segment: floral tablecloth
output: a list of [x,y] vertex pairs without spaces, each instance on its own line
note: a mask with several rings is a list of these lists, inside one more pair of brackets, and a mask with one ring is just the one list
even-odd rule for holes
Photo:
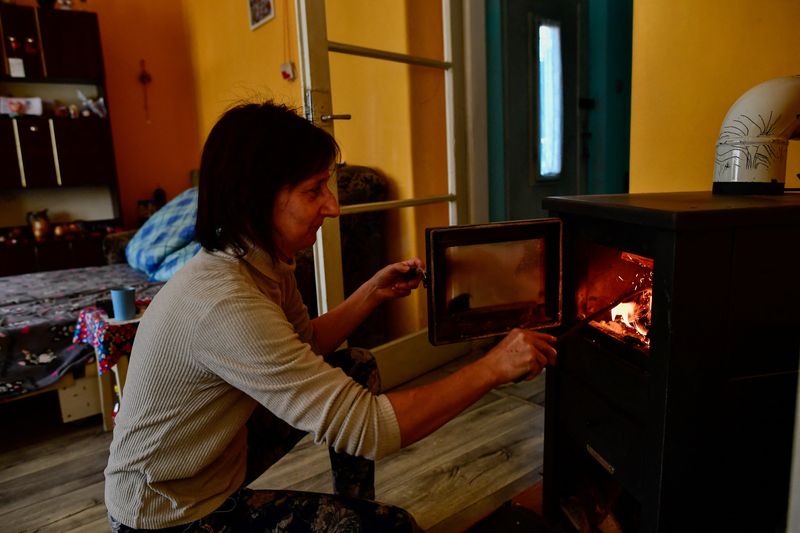
[[[105,311],[97,307],[87,307],[80,312],[73,339],[73,343],[83,343],[91,345],[94,349],[97,358],[99,373],[104,373],[112,369],[122,355],[129,356],[138,326],[138,320],[118,322],[109,319]],[[150,300],[137,300],[138,317],[148,305]]]

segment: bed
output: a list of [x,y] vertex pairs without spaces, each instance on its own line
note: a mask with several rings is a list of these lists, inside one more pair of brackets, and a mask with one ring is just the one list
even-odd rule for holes
[[[131,286],[135,288],[137,301],[151,299],[170,276],[201,248],[193,236],[196,215],[197,188],[189,188],[164,206],[138,230],[108,236],[103,244],[109,265],[0,277],[0,402],[19,398],[52,388],[71,374],[83,374],[94,357],[94,349],[89,345],[73,342],[75,327],[81,310],[87,307],[100,307],[110,311],[109,290],[114,287]],[[85,403],[83,396],[98,395],[96,390],[70,393]],[[89,415],[96,408],[89,407]]]
[[73,344],[73,335],[77,318],[83,308],[91,306],[108,307],[108,289],[117,286],[132,286],[136,288],[137,298],[145,299],[153,296],[164,283],[159,281],[150,281],[147,274],[134,269],[127,263],[0,277],[0,400],[32,393],[52,385],[71,371],[80,370],[94,355],[93,348],[84,344]]

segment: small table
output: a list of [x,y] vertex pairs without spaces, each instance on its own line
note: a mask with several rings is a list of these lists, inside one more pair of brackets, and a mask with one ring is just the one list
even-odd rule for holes
[[101,410],[104,430],[109,431],[113,428],[114,405],[113,386],[109,370],[114,374],[119,400],[123,398],[123,390],[127,372],[128,361],[139,322],[145,308],[149,305],[149,300],[139,300],[137,304],[137,316],[132,319],[122,321],[109,318],[105,311],[97,307],[87,307],[80,312],[73,339],[73,343],[85,343],[94,347],[97,370]]

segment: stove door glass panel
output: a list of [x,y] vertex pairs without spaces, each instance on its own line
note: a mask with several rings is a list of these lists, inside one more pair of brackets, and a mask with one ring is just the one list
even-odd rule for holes
[[428,298],[429,339],[434,344],[462,341],[502,334],[516,327],[536,329],[559,325],[561,317],[561,222],[557,218],[540,220],[429,229],[427,233],[427,260],[430,283]]

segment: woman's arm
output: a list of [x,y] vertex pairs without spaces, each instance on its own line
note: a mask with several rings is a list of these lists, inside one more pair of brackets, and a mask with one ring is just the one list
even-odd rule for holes
[[547,364],[554,365],[556,361],[555,336],[516,328],[482,358],[462,368],[453,374],[436,382],[410,389],[389,392],[387,395],[395,411],[401,434],[401,446],[405,447],[426,436],[456,416],[488,392],[497,386],[522,378],[530,379],[538,375]]
[[328,312],[311,321],[317,345],[323,355],[328,355],[337,349],[364,320],[382,303],[390,299],[407,296],[418,286],[421,280],[420,274],[410,280],[404,279],[403,275],[408,273],[412,267],[421,272],[424,265],[418,257],[407,260],[389,265],[376,273],[373,277],[362,285],[343,302]]

